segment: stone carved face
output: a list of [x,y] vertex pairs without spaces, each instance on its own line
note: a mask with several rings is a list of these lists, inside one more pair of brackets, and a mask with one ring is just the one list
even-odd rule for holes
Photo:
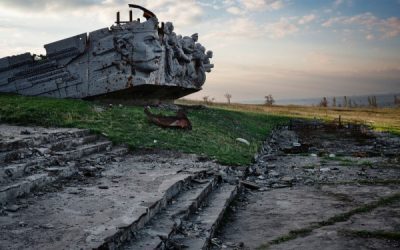
[[158,70],[162,51],[157,30],[158,20],[153,18],[143,23],[132,22],[124,29],[122,33],[115,38],[115,45],[117,50],[122,54],[122,58],[129,64],[130,64],[136,73],[143,73],[148,76],[152,72]]
[[162,50],[158,35],[156,32],[142,32],[140,33],[134,33],[132,38],[130,42],[133,48],[131,55],[131,62],[136,71],[150,73],[159,69],[159,64],[161,56]]
[[195,44],[194,40],[190,37],[183,37],[182,42],[182,48],[186,55],[187,54],[192,54],[195,48]]

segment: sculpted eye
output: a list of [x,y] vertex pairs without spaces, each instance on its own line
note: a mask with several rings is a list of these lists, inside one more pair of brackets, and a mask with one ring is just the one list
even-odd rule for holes
[[156,38],[152,36],[149,36],[145,38],[144,41],[146,44],[152,44],[156,42]]

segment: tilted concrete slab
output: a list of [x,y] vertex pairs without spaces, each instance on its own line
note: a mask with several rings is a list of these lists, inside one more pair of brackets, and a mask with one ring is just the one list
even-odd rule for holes
[[[113,165],[110,169],[103,172],[101,178],[91,178],[71,183],[61,191],[30,197],[20,202],[22,208],[16,212],[0,218],[0,249],[90,249],[102,247],[113,248],[129,238],[132,232],[142,227],[148,221],[162,208],[166,206],[168,200],[175,196],[190,179],[206,171],[210,168],[194,160],[183,157],[171,163],[160,164],[147,156],[131,156],[124,161]],[[192,167],[187,166],[191,163]]]

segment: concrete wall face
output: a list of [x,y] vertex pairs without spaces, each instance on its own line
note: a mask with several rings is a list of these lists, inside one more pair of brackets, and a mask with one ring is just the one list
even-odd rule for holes
[[[210,72],[213,65],[209,62],[213,52],[207,50],[199,43],[197,34],[183,37],[175,34],[172,23],[167,23],[159,28],[157,17],[151,17],[146,22],[134,21],[125,23],[64,39],[44,46],[46,50],[46,56],[40,57],[27,53],[0,59],[0,92],[21,94],[31,96],[45,96],[59,98],[92,98],[108,96],[112,98],[131,98],[174,99],[200,90],[206,79],[205,72]],[[143,85],[147,88],[138,88]]]

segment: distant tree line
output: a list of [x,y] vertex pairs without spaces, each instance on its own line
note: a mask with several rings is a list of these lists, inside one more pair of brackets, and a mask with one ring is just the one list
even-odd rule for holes
[[[332,98],[331,107],[337,107],[354,108],[366,106],[358,103],[354,100],[353,101],[350,97],[344,96],[341,103],[337,102],[337,98],[335,97]],[[376,96],[368,96],[367,99],[368,102],[367,107],[373,108],[377,108],[378,104]],[[318,106],[323,107],[327,107],[329,106],[329,102],[327,98],[323,97],[320,102]],[[396,106],[400,106],[400,97],[399,97],[395,95],[394,98],[394,105]]]

